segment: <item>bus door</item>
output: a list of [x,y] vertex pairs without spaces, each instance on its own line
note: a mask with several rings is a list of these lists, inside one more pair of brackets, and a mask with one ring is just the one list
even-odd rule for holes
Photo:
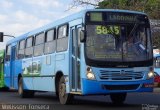
[[10,68],[10,79],[11,87],[15,88],[14,87],[14,81],[15,67],[15,60],[16,54],[15,56],[16,52],[16,46],[12,46],[14,47],[11,47],[11,55]]
[[71,57],[72,56],[71,58],[72,60],[70,68],[71,72],[70,79],[71,77],[71,91],[74,92],[80,91],[81,87],[80,72],[80,40],[79,33],[81,29],[81,25],[75,25],[77,26],[73,26],[71,29],[71,38],[72,40],[71,41],[72,47],[71,51],[72,49],[72,53]]

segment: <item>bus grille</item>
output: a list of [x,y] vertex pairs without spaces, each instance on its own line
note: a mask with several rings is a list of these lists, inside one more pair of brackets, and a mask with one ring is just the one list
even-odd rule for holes
[[101,80],[138,80],[143,78],[144,74],[141,72],[126,71],[112,71],[100,70],[100,76],[99,76]]

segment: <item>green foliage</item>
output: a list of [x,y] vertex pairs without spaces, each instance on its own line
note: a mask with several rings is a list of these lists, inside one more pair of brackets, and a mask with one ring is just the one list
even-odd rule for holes
[[155,19],[160,19],[160,0],[103,0],[101,3],[100,1],[97,8],[101,8],[104,9],[102,8],[115,9],[125,9],[129,10],[142,11],[148,14],[150,18]]
[[160,11],[160,0],[148,0],[147,4],[146,2],[145,10],[150,17],[150,18],[155,19],[160,19],[160,13],[159,15]]

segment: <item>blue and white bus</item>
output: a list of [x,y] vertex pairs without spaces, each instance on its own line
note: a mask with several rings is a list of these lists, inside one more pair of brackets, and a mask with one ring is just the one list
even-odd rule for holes
[[9,41],[6,46],[5,61],[5,83],[8,87],[18,89],[18,92],[21,97],[33,97],[36,91],[51,91],[57,94],[61,104],[70,104],[75,95],[109,95],[114,103],[123,103],[126,97],[128,92],[153,92],[153,86],[154,77],[153,66],[153,57],[151,37],[150,26],[149,20],[146,14],[141,12],[123,10],[101,9],[94,9],[90,10],[85,10],[75,14],[59,20],[15,38],[15,39]]

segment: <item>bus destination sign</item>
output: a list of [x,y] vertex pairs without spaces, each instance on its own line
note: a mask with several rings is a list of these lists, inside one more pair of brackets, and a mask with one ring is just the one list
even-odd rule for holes
[[114,13],[110,13],[112,14],[107,14],[107,21],[110,22],[135,22],[136,20],[136,16],[135,15],[131,15],[130,13],[130,15],[126,14]]
[[92,12],[88,14],[87,15],[86,21],[87,20],[88,22],[88,20],[92,22],[124,22],[128,23],[126,22],[131,23],[135,23],[137,19],[137,14],[125,13],[118,13],[112,12],[114,13],[106,12],[108,13],[100,12]]

